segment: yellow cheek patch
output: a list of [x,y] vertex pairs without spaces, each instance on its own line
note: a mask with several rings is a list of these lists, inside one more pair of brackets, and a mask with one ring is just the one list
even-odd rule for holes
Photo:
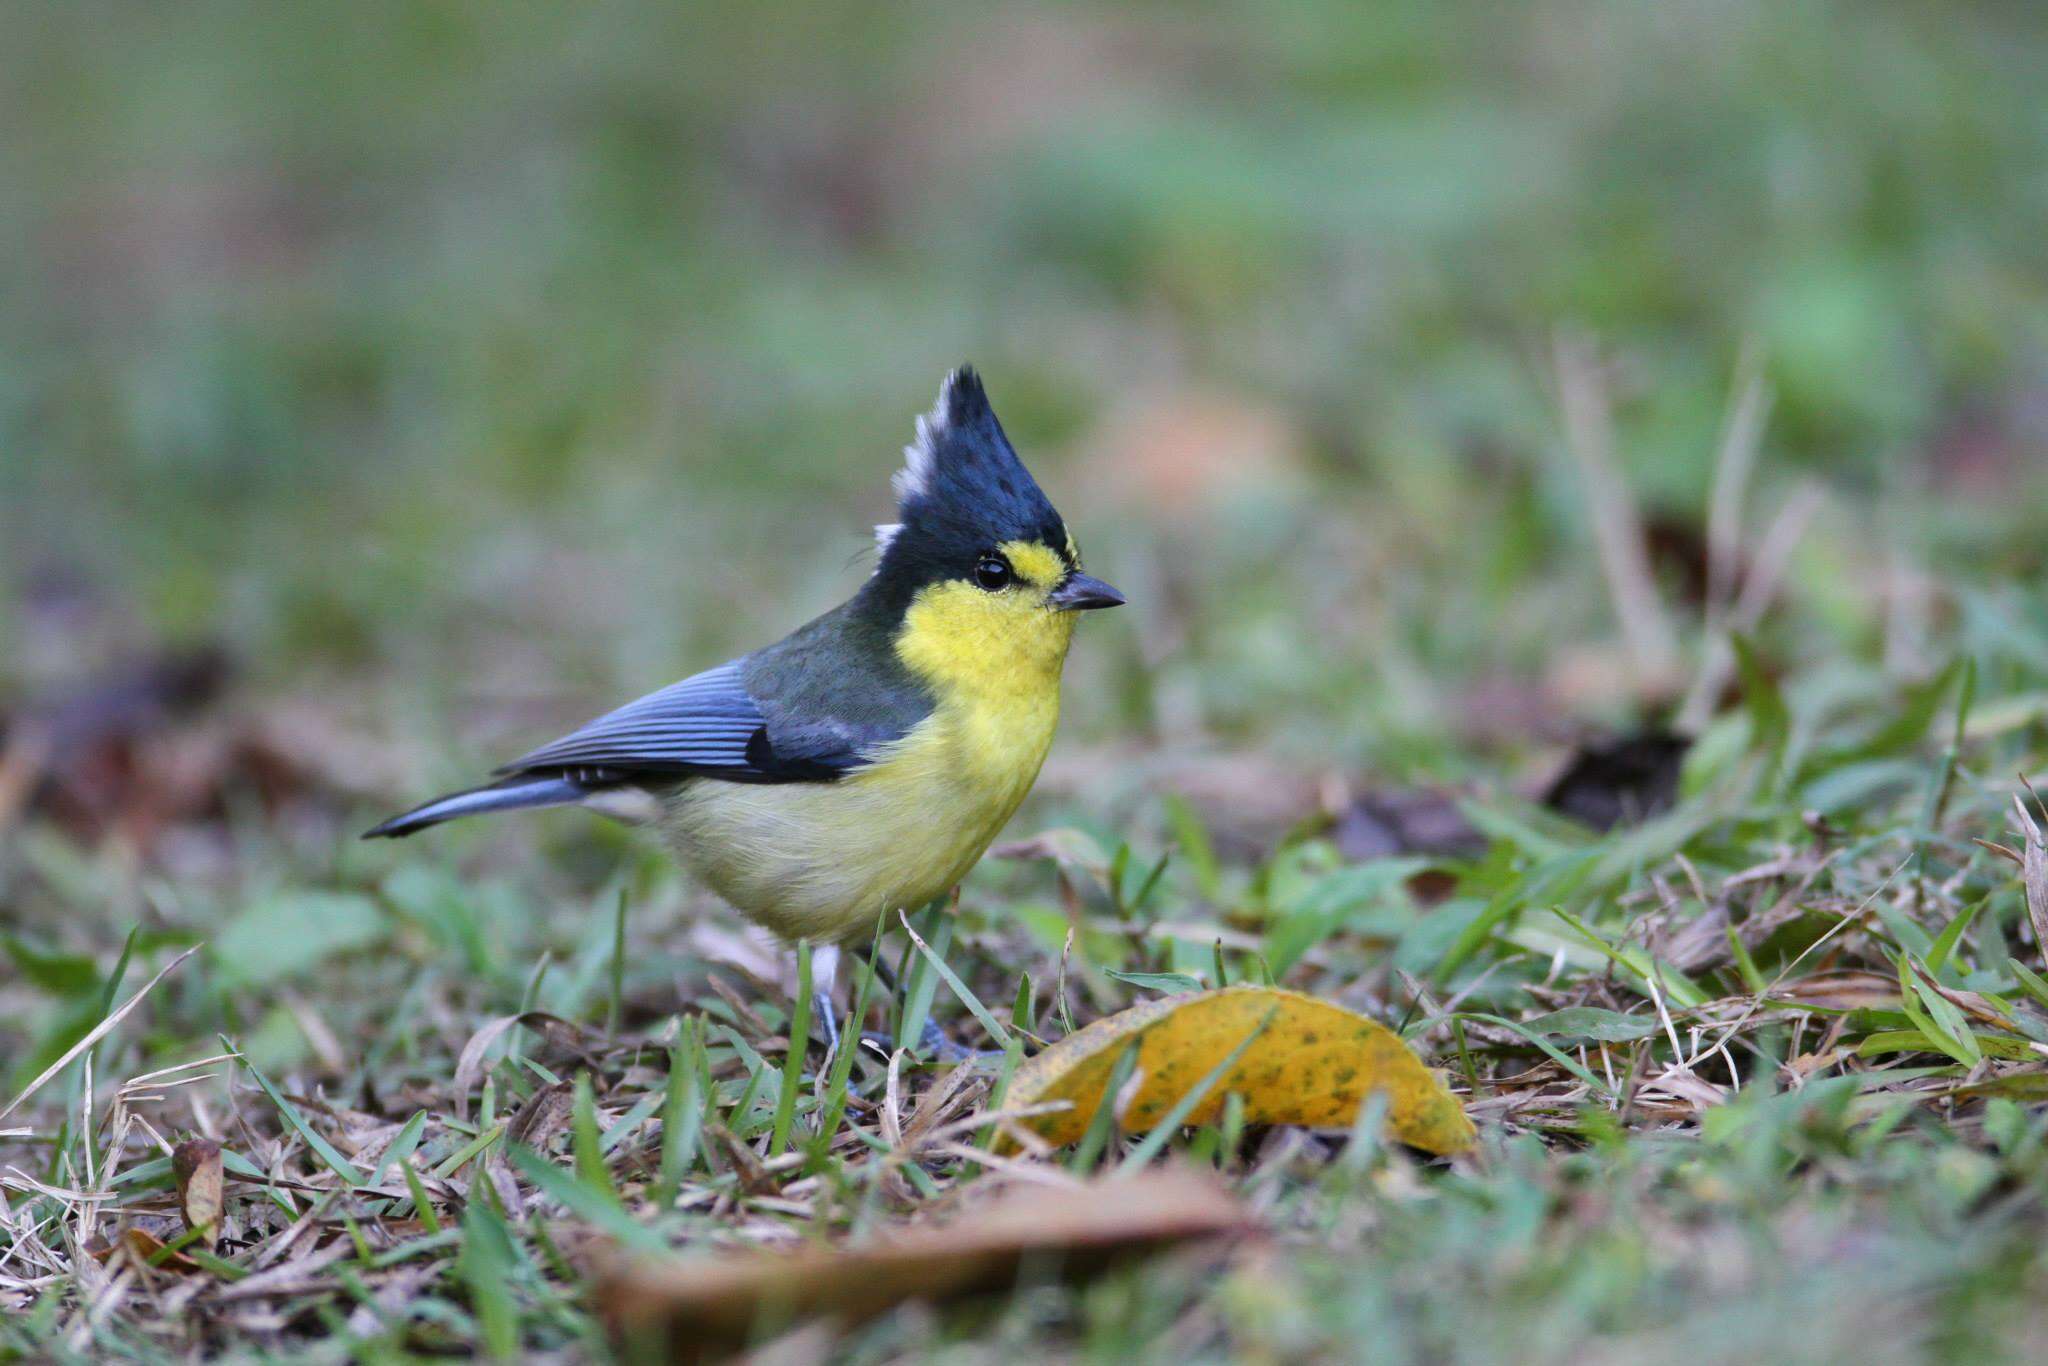
[[1034,586],[1045,591],[1057,586],[1067,573],[1066,562],[1054,551],[1038,542],[1018,540],[1005,543],[999,548],[1018,575]]

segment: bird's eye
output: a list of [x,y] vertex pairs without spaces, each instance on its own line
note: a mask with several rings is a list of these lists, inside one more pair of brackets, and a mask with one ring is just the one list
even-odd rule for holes
[[989,554],[980,559],[975,570],[975,580],[980,587],[989,592],[999,591],[1011,584],[1013,571],[1009,563],[1001,555]]

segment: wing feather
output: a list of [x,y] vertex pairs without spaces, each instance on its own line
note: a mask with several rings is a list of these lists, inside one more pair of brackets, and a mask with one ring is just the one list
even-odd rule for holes
[[631,782],[635,777],[705,776],[745,782],[828,781],[862,765],[873,743],[893,738],[857,727],[777,722],[747,688],[743,674],[744,660],[736,660],[683,680],[619,708],[503,767],[501,775],[579,771],[610,782]]

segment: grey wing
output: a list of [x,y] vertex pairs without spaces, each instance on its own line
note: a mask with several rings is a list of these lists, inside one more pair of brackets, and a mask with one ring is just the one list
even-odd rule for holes
[[864,764],[864,752],[882,738],[835,724],[829,717],[798,723],[772,719],[743,683],[742,661],[733,661],[681,681],[620,708],[498,770],[502,774],[559,773],[596,786],[645,778],[713,777],[733,781],[769,783],[830,780]]

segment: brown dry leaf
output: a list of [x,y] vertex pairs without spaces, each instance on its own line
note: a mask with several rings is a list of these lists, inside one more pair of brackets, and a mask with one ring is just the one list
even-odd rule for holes
[[199,1241],[210,1251],[216,1247],[220,1234],[220,1223],[224,1208],[223,1164],[220,1145],[211,1139],[195,1138],[178,1145],[172,1152],[172,1167],[176,1182],[180,1206],[187,1228],[197,1232]]
[[126,1256],[139,1268],[190,1274],[200,1271],[200,1265],[181,1251],[175,1251],[153,1234],[137,1227],[129,1227],[121,1232],[114,1242],[90,1248],[91,1255],[102,1264],[110,1263],[116,1256]]
[[511,1027],[521,1025],[541,1033],[551,1045],[574,1049],[580,1042],[582,1027],[569,1020],[541,1011],[528,1011],[522,1014],[491,1019],[473,1034],[460,1053],[450,1087],[454,1098],[456,1117],[466,1122],[470,1095],[479,1086],[488,1067],[487,1056],[492,1045]]
[[573,1083],[560,1081],[542,1087],[516,1112],[508,1124],[507,1138],[543,1152],[554,1136],[566,1130],[570,1125],[573,1106]]
[[725,1254],[620,1264],[601,1276],[596,1289],[598,1309],[614,1334],[628,1349],[677,1360],[700,1359],[758,1340],[798,1319],[827,1315],[852,1324],[909,1300],[939,1300],[1006,1289],[1025,1273],[1037,1279],[1055,1270],[1071,1279],[1091,1274],[1120,1256],[1187,1241],[1245,1234],[1256,1228],[1252,1216],[1213,1176],[1191,1170],[1167,1168],[1062,1189],[1036,1185],[1010,1191],[943,1226],[912,1227],[857,1248],[809,1248],[793,1253]]
[[1353,1011],[1300,993],[1272,988],[1242,986],[1149,1001],[1089,1025],[1039,1053],[1016,1070],[1004,1107],[1014,1109],[1061,1100],[1073,1102],[1068,1109],[1023,1121],[1052,1143],[1071,1143],[1085,1134],[1125,1043],[1139,1038],[1139,1085],[1120,1120],[1127,1131],[1140,1132],[1157,1122],[1264,1022],[1264,1030],[1188,1117],[1190,1125],[1211,1120],[1233,1090],[1242,1096],[1248,1122],[1348,1128],[1368,1093],[1376,1089],[1387,1092],[1389,1129],[1402,1143],[1444,1155],[1471,1147],[1476,1131],[1457,1100],[1395,1033]]
[[1786,1064],[1787,1068],[1802,1080],[1837,1064],[1843,1057],[1843,1050],[1839,1048],[1829,1048],[1819,1053],[1802,1053]]

